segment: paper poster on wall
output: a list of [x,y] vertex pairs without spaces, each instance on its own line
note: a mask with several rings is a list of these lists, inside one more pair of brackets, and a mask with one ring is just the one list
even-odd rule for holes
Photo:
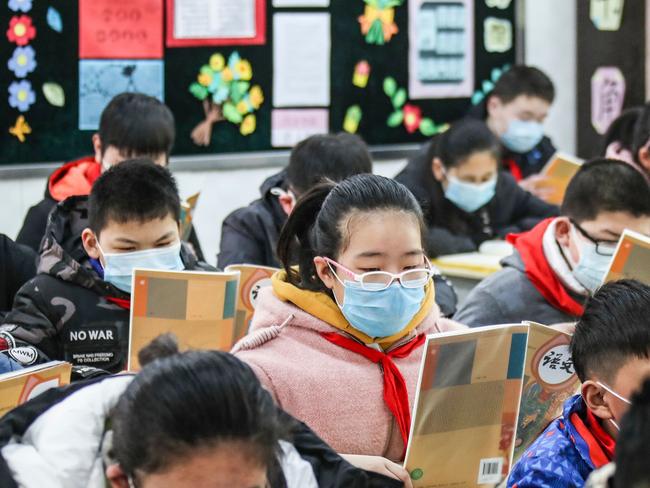
[[512,49],[513,39],[512,25],[510,21],[506,19],[500,19],[493,17],[487,17],[484,22],[484,43],[486,51],[502,53]]
[[487,6],[491,8],[495,8],[504,9],[508,8],[510,6],[511,0],[485,0]]
[[621,112],[623,106],[626,87],[625,80],[622,73],[618,67],[600,67],[594,73],[591,80],[591,121],[594,128],[599,134],[604,134],[613,120],[617,118]]
[[140,92],[163,100],[164,94],[164,63],[160,60],[80,60],[79,65],[79,130],[97,130],[99,123],[99,119],[102,111],[111,99],[116,95],[123,92]]
[[218,45],[257,45],[264,44],[266,40],[266,0],[240,0],[236,1],[228,0],[167,0],[167,46],[172,47]]
[[410,43],[409,56],[409,95],[410,99],[434,98],[467,97],[472,95],[474,84],[474,0],[414,0],[409,2],[409,39]]
[[617,31],[620,27],[624,6],[624,0],[590,0],[590,18],[596,28],[603,31]]
[[321,8],[328,7],[330,3],[329,0],[272,0],[273,7],[280,8],[293,7],[316,8],[320,7]]
[[331,48],[330,25],[330,15],[326,13],[284,13],[274,15],[273,22],[274,39],[273,44],[273,105],[277,107],[295,107],[330,106],[330,54]]
[[325,109],[277,109],[272,111],[271,122],[271,143],[273,147],[292,147],[297,143],[313,135],[321,134],[325,134],[329,132],[329,112]]
[[86,59],[125,58],[132,59],[163,58],[163,0],[124,0],[117,2],[113,0],[79,0],[79,58]]

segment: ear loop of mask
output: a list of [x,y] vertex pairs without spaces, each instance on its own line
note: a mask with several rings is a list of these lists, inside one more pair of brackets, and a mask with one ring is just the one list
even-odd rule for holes
[[[632,405],[632,402],[626,398],[619,394],[609,387],[599,381],[595,382],[603,388],[608,392],[620,400],[629,405]],[[616,421],[612,418],[608,419],[615,427],[618,431],[620,431],[620,427]]]

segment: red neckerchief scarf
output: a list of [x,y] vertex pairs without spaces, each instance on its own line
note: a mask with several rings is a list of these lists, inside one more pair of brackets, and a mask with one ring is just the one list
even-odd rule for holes
[[572,413],[570,417],[571,422],[585,442],[589,449],[589,456],[596,469],[600,468],[613,460],[616,446],[616,442],[604,429],[600,424],[598,420],[588,408],[586,408],[586,418],[584,419],[576,412]]
[[566,289],[549,264],[543,250],[543,238],[546,231],[555,218],[550,218],[541,222],[529,231],[517,234],[511,234],[507,236],[507,241],[513,245],[519,253],[524,264],[527,277],[542,296],[554,307],[572,316],[579,317],[584,314],[584,306],[570,296]]
[[380,364],[383,372],[384,386],[383,391],[385,404],[396,419],[404,444],[403,459],[408,441],[411,418],[407,387],[403,376],[393,361],[393,357],[399,359],[407,357],[415,350],[424,344],[426,335],[420,334],[412,340],[386,353],[376,350],[338,333],[333,332],[320,334],[331,343],[360,355],[375,363]]
[[130,299],[122,299],[114,297],[105,297],[108,301],[113,303],[126,310],[130,310],[131,302],[130,304]]
[[520,182],[523,178],[523,174],[521,169],[513,158],[509,158],[504,160],[504,167],[508,170],[515,180],[516,182]]

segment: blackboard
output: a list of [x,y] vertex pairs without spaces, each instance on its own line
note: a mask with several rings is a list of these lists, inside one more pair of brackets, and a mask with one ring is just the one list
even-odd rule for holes
[[[164,98],[176,117],[177,135],[173,155],[202,155],[262,151],[271,150],[271,127],[273,68],[273,14],[280,12],[328,12],[331,16],[331,104],[329,108],[329,131],[341,131],[347,107],[358,104],[364,113],[357,132],[371,145],[385,145],[420,142],[426,139],[420,132],[408,133],[403,126],[391,128],[385,122],[392,111],[391,102],[382,89],[385,77],[394,77],[398,86],[408,88],[409,10],[407,0],[395,8],[395,23],[400,31],[385,45],[371,45],[365,42],[358,20],[366,5],[363,0],[332,0],[326,8],[274,8],[270,0],[266,4],[266,44],[245,46],[164,47]],[[22,143],[8,131],[21,113],[8,105],[3,108],[0,135],[0,165],[68,160],[90,153],[92,131],[79,130],[79,75],[78,2],[69,0],[34,0],[28,13],[37,31],[36,36],[30,43],[36,53],[37,67],[27,77],[36,95],[36,102],[23,114],[31,129]],[[262,86],[266,100],[256,113],[257,129],[251,135],[242,136],[235,125],[223,122],[214,126],[211,144],[207,147],[195,146],[190,137],[191,130],[204,118],[201,104],[189,91],[189,87],[196,79],[199,69],[217,51],[227,58],[234,50],[250,62],[254,69],[253,82]],[[495,69],[513,63],[515,59],[515,2],[475,0],[472,7],[474,11],[474,89],[480,91]],[[462,116],[472,104],[469,97],[458,98],[419,100],[412,101],[437,123],[450,122]],[[484,21],[489,16],[509,21],[512,26],[512,48],[504,52],[487,52],[484,43]],[[16,45],[5,36],[0,43],[0,57],[3,61],[1,88],[7,95],[10,84],[18,80],[3,62],[11,58]],[[47,102],[41,90],[45,82],[57,82],[65,92],[65,106],[56,107]],[[355,64],[361,59],[367,60],[372,68],[368,85],[362,90],[351,83]],[[46,20],[50,6],[60,13],[63,30],[59,33],[49,27]],[[12,12],[4,1],[0,11],[3,26],[8,26],[11,18],[23,12]],[[442,0],[426,0],[440,4]],[[491,7],[486,4],[501,4]]]

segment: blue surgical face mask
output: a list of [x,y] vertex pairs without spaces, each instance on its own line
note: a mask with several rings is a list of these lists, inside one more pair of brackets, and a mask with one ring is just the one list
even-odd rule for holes
[[494,198],[496,190],[497,176],[495,175],[492,179],[480,184],[469,183],[462,181],[455,177],[451,176],[448,177],[448,184],[445,190],[445,197],[458,207],[469,213],[474,212],[484,206]]
[[580,256],[577,265],[574,266],[572,272],[576,280],[586,289],[593,294],[600,287],[611,262],[612,256],[598,254],[596,251],[596,245],[579,238],[573,224],[571,230],[574,239],[578,244]]
[[408,325],[419,310],[425,295],[424,287],[416,288],[405,288],[396,282],[392,284],[386,289],[379,291],[364,290],[359,283],[345,279],[344,286],[344,304],[337,303],[347,321],[356,329],[373,338],[388,337],[398,333]]
[[125,253],[104,253],[98,243],[98,246],[103,255],[104,281],[111,283],[119,289],[127,293],[131,293],[133,269],[137,268],[161,270],[170,270],[179,271],[185,269],[180,256],[181,245],[180,241],[175,244],[162,248],[157,248]]
[[507,130],[501,137],[503,144],[513,152],[522,154],[530,151],[539,144],[543,137],[543,127],[541,123],[534,121],[524,121],[517,119],[513,119],[509,124]]

